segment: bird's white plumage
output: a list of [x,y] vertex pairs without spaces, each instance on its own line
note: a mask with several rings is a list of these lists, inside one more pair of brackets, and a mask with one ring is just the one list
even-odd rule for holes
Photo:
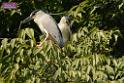
[[65,16],[63,16],[58,24],[59,27],[61,31],[63,38],[65,44],[69,39],[70,41],[70,39],[72,35],[72,33],[70,29],[71,26],[69,22],[68,21]]
[[49,16],[51,15],[45,13],[42,11],[38,11],[33,17],[35,23],[39,26],[40,30],[44,33],[46,33],[47,37],[49,33],[53,38],[54,40],[55,38],[55,40],[59,45],[61,47],[65,46],[64,45],[64,43],[62,35],[60,29],[59,30],[58,26],[56,22],[52,17],[53,16]]

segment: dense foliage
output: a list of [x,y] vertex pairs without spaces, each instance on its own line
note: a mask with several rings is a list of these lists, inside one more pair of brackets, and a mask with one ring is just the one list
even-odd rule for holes
[[[1,41],[0,50],[0,83],[35,83],[48,82],[59,83],[57,82],[63,83],[67,82],[82,83],[93,83],[91,82],[100,83],[114,83],[118,82],[123,83],[124,79],[124,58],[123,53],[124,49],[123,47],[124,37],[123,39],[124,33],[123,28],[124,24],[123,17],[124,11],[124,1],[122,0],[64,0],[40,0],[36,1],[32,0],[16,0],[18,4],[17,9],[4,10],[1,6],[0,13],[0,22],[1,26],[0,31],[0,37],[2,37]],[[41,9],[51,14],[55,14],[53,16],[58,22],[61,16],[68,15],[72,17],[71,23],[73,24],[73,29],[72,27],[73,35],[71,40],[67,42],[65,46],[61,49],[55,44],[51,41],[46,41],[41,49],[37,47],[37,42],[42,41],[44,38],[36,25],[32,21],[28,24],[22,26],[22,29],[18,33],[18,28],[21,20],[28,16],[34,9]],[[10,0],[10,2],[13,1],[15,0]]]

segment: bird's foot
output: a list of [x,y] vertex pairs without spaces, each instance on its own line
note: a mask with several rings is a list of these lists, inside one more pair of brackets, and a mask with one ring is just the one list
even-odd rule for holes
[[35,45],[39,48],[43,48],[43,45],[41,44]]

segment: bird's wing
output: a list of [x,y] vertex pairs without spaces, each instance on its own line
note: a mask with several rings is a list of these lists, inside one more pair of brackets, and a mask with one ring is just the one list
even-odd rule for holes
[[45,14],[45,16],[44,14],[40,20],[40,23],[41,21],[43,26],[49,34],[56,40],[61,47],[65,46],[64,45],[62,34],[59,28],[58,27],[58,26],[56,22],[52,17],[53,16],[51,16],[47,14]]

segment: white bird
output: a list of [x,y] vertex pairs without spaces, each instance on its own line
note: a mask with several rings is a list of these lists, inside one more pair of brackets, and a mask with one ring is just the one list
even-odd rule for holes
[[57,44],[58,42],[58,45],[62,48],[64,45],[64,43],[61,31],[60,30],[58,27],[57,23],[56,22],[53,17],[46,13],[41,10],[36,10],[32,12],[29,17],[28,17],[21,22],[24,23],[28,22],[32,20],[34,20],[34,21],[39,27],[42,32],[46,35],[45,40],[49,39],[48,38],[56,42]]
[[67,16],[63,16],[58,24],[59,28],[61,31],[63,38],[65,44],[69,39],[70,41],[70,39],[72,35],[72,31],[70,30],[71,26],[70,22],[69,21],[69,17]]

